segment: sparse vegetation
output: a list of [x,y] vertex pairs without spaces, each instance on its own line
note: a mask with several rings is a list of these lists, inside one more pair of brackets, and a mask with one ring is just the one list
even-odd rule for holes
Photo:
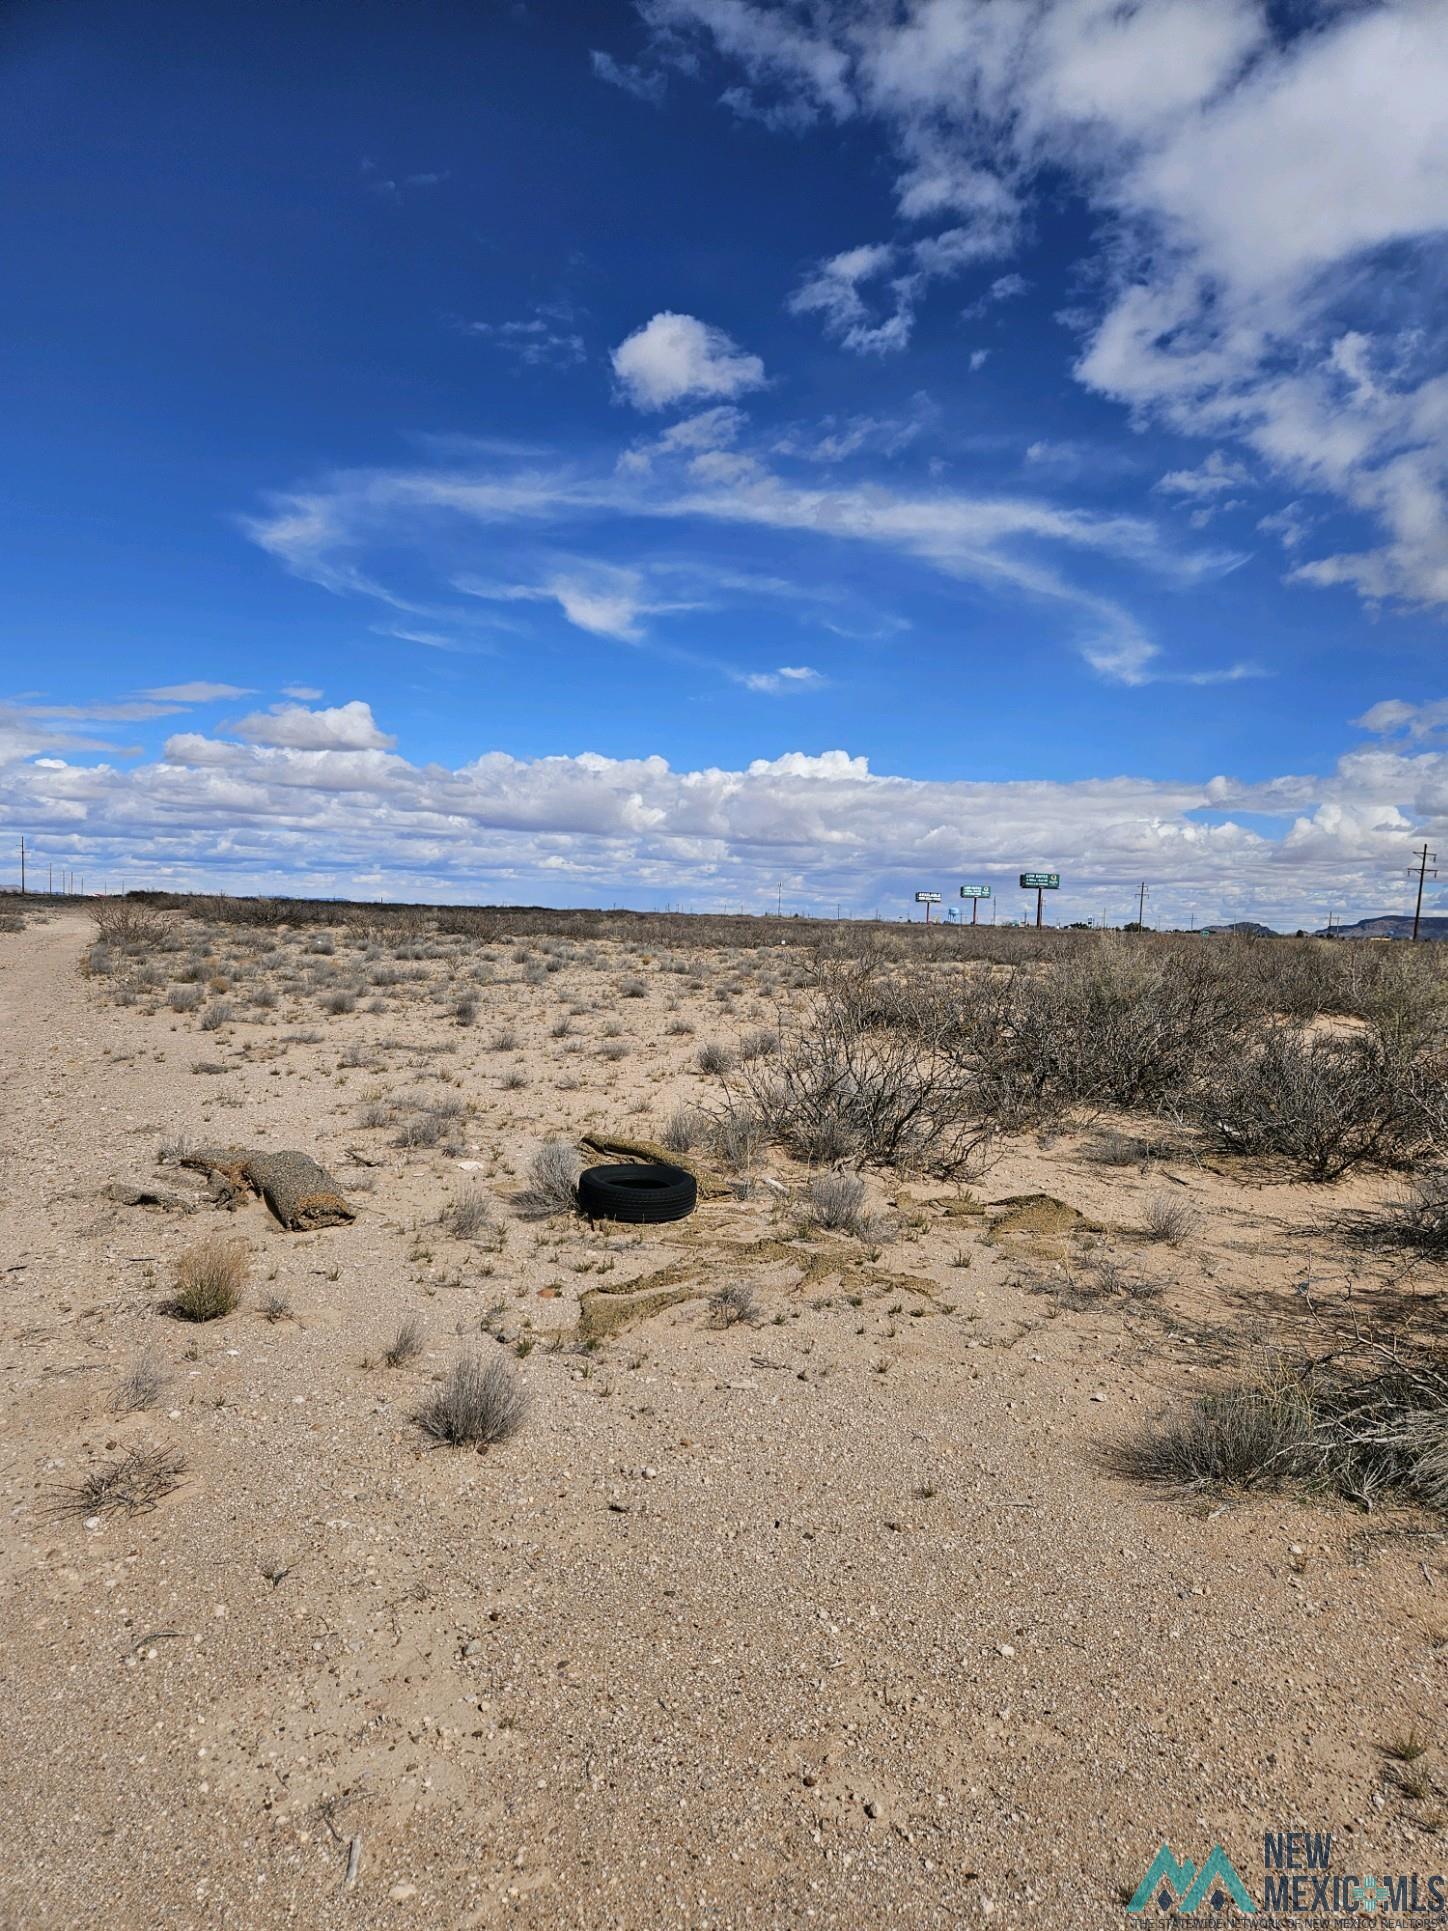
[[416,1315],[409,1315],[401,1323],[392,1341],[384,1352],[383,1359],[387,1367],[394,1369],[407,1365],[422,1352],[425,1342],[424,1328]]
[[839,1172],[812,1175],[808,1184],[806,1197],[808,1218],[817,1226],[858,1236],[865,1236],[872,1227],[865,1209],[866,1188],[859,1175]]
[[749,1322],[756,1318],[755,1293],[751,1285],[740,1282],[731,1282],[718,1289],[709,1297],[708,1306],[710,1317],[715,1326],[728,1327],[741,1322]]
[[518,1207],[527,1215],[540,1218],[575,1210],[577,1202],[577,1182],[583,1165],[578,1152],[569,1142],[555,1139],[544,1144],[534,1155],[529,1165],[527,1185],[518,1197]]
[[213,1235],[184,1252],[176,1264],[175,1290],[167,1309],[177,1318],[200,1324],[229,1315],[239,1304],[248,1266],[247,1248],[241,1241]]
[[1200,1215],[1189,1200],[1158,1193],[1147,1204],[1143,1219],[1144,1233],[1149,1240],[1173,1246],[1180,1245],[1200,1227]]
[[114,1513],[130,1516],[152,1510],[178,1487],[187,1464],[181,1454],[166,1448],[134,1447],[123,1455],[88,1472],[78,1483],[59,1488],[52,1506],[55,1515],[91,1518]]
[[424,1434],[440,1444],[488,1447],[506,1441],[519,1431],[527,1418],[530,1404],[528,1394],[502,1359],[496,1356],[484,1363],[480,1356],[470,1353],[456,1358],[443,1381],[418,1411],[417,1421]]
[[486,1193],[477,1185],[470,1185],[462,1190],[445,1208],[441,1218],[446,1230],[457,1239],[475,1240],[490,1226],[492,1218],[491,1203]]
[[150,1351],[144,1351],[133,1359],[117,1381],[112,1397],[111,1405],[114,1412],[120,1414],[145,1411],[157,1404],[167,1384],[166,1370],[160,1360]]

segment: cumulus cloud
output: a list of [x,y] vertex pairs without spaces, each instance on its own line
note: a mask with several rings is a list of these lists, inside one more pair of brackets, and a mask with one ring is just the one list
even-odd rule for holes
[[0,823],[25,827],[32,850],[147,884],[451,899],[474,897],[594,903],[619,896],[687,893],[697,904],[763,904],[782,875],[796,904],[904,907],[916,885],[982,876],[996,879],[1003,910],[1014,903],[1014,874],[1026,863],[1049,864],[1063,873],[1060,914],[1123,913],[1136,880],[1148,878],[1161,917],[1260,916],[1279,926],[1320,919],[1329,904],[1378,911],[1395,905],[1391,884],[1412,838],[1448,835],[1448,751],[1375,744],[1341,758],[1332,772],[1243,784],[1232,779],[1104,777],[1070,783],[915,780],[878,772],[844,750],[754,760],[742,769],[675,770],[661,757],[617,759],[590,753],[523,759],[487,750],[455,769],[409,761],[375,725],[367,702],[351,700],[308,727],[273,714],[249,740],[197,733],[174,735],[160,760],[125,769],[43,744],[34,728],[8,736],[0,715]]
[[1349,587],[1368,598],[1448,603],[1448,379],[1441,374],[1442,326],[1432,302],[1448,234],[1448,152],[1442,104],[1448,96],[1448,0],[1370,0],[1318,10],[1270,9],[1265,0],[1038,0],[946,0],[890,10],[863,0],[649,0],[641,10],[661,51],[708,48],[745,77],[755,104],[796,103],[816,118],[881,128],[896,152],[900,235],[825,261],[794,296],[850,347],[877,352],[907,341],[923,281],[961,253],[1003,250],[1028,233],[1038,197],[1065,180],[1100,221],[1096,307],[1083,315],[1079,381],[1134,413],[1235,451],[1294,491],[1319,491],[1362,519],[1363,543],[1298,563],[1297,581]]
[[369,704],[357,699],[336,707],[313,710],[296,703],[277,705],[265,712],[250,713],[234,725],[234,734],[252,745],[270,747],[322,751],[349,750],[376,750],[389,748],[396,740],[377,729]]
[[766,380],[762,359],[741,349],[724,331],[686,314],[663,310],[629,336],[612,352],[612,366],[624,395],[636,407],[647,412],[666,408],[694,397],[731,397],[762,387]]

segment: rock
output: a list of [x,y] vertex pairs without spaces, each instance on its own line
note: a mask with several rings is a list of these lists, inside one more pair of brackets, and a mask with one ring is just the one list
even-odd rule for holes
[[194,1203],[182,1195],[173,1191],[135,1182],[115,1181],[108,1184],[103,1191],[105,1197],[121,1205],[149,1207],[170,1210],[192,1211]]
[[417,1896],[417,1886],[409,1882],[398,1882],[391,1887],[388,1894],[391,1901],[399,1903],[408,1901]]

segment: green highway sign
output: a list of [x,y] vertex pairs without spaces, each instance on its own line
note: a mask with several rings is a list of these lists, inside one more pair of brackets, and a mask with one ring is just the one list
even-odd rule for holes
[[962,885],[959,889],[959,896],[966,899],[986,899],[992,896],[992,887],[987,883],[986,885]]
[[1060,884],[1060,874],[1052,872],[1027,872],[1020,875],[1019,883],[1021,889],[1030,890],[1058,889]]

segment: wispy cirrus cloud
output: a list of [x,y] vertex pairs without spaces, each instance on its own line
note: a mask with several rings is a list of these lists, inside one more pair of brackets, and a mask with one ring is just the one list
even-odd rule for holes
[[[684,419],[650,443],[631,445],[611,470],[574,464],[510,463],[485,456],[464,465],[341,473],[315,486],[288,492],[243,524],[252,538],[295,573],[340,594],[372,596],[431,625],[447,616],[434,577],[419,594],[400,595],[382,583],[376,558],[410,551],[420,562],[444,550],[456,529],[536,529],[554,543],[622,524],[670,523],[754,532],[762,541],[789,534],[821,548],[816,570],[827,570],[829,548],[843,544],[892,554],[937,574],[1056,607],[1083,657],[1099,674],[1127,684],[1149,682],[1165,668],[1159,648],[1121,599],[1074,581],[1071,558],[1106,558],[1168,583],[1198,583],[1237,565],[1237,553],[1188,549],[1167,540],[1150,517],[1066,507],[1041,497],[844,482],[784,475],[761,453],[739,445],[744,418],[726,404]],[[693,597],[662,595],[605,564],[588,572],[556,567],[527,577],[471,570],[446,574],[445,587],[500,602],[555,602],[580,627],[635,642],[641,615],[688,610]]]

